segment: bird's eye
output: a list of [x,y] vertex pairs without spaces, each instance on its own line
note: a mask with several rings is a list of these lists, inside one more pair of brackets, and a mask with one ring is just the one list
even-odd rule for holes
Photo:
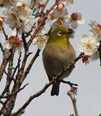
[[57,35],[60,36],[62,36],[62,32],[60,31],[58,31]]

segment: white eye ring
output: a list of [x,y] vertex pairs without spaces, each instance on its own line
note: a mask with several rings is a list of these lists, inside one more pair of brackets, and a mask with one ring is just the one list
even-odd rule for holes
[[62,32],[60,31],[58,31],[57,35],[60,36],[62,36]]

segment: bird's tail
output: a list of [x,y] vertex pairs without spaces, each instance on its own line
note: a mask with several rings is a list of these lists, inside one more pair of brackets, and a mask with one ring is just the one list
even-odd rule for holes
[[51,92],[51,96],[55,96],[54,95],[58,96],[59,94],[59,87],[60,83],[53,83],[52,89]]

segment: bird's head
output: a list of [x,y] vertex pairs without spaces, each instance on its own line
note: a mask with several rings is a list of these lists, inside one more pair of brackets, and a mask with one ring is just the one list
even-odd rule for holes
[[73,30],[72,29],[68,29],[65,27],[59,27],[55,29],[50,33],[50,36],[48,42],[49,43],[53,43],[57,45],[63,45],[61,46],[68,44],[69,42],[69,37],[70,39],[72,32],[73,34]]

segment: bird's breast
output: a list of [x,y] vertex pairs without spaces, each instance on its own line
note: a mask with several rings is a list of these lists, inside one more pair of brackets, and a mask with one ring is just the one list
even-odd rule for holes
[[[63,68],[69,64],[69,63],[74,62],[75,58],[75,53],[73,48],[70,44],[70,46],[61,47],[53,46],[46,46],[46,47],[43,53],[43,61],[46,72],[50,77],[56,76]],[[67,72],[61,77],[63,78],[69,75],[70,73],[71,72]]]

